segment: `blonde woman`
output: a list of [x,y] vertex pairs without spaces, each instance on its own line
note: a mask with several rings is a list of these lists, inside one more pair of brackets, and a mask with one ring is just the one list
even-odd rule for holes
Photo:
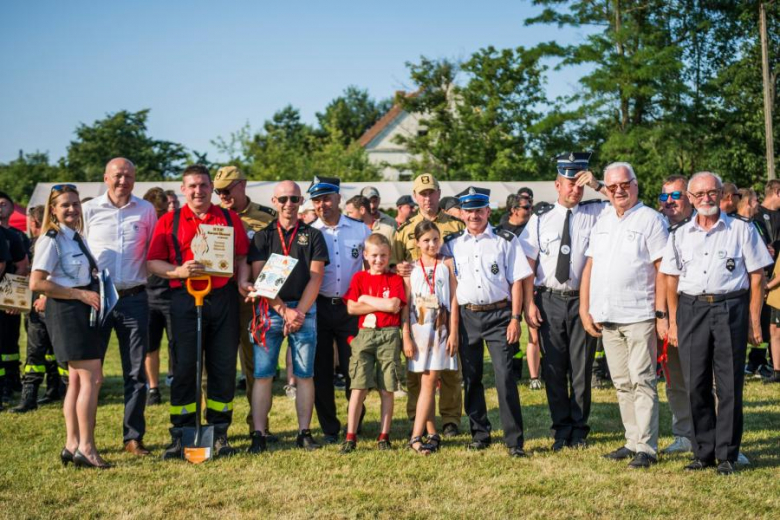
[[63,465],[73,462],[76,467],[103,468],[111,467],[101,457],[95,446],[94,433],[99,388],[103,380],[101,361],[102,355],[98,330],[93,318],[100,305],[99,295],[95,290],[94,276],[96,271],[96,263],[80,233],[83,228],[81,205],[76,187],[69,184],[54,185],[46,204],[41,233],[36,245],[30,283],[31,290],[47,295],[46,316],[56,358],[60,363],[67,363],[69,374],[69,384],[63,407],[66,426],[66,444],[60,455]]

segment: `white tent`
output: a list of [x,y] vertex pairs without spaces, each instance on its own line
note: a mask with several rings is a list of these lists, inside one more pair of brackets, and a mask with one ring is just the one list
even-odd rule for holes
[[[453,196],[473,185],[491,190],[491,207],[503,209],[508,195],[515,193],[521,187],[527,187],[534,191],[534,202],[546,201],[553,202],[558,198],[553,181],[515,182],[486,182],[449,181],[440,183],[442,196]],[[363,188],[369,186],[375,187],[380,193],[382,208],[394,208],[398,197],[412,194],[412,182],[384,182],[348,182],[341,185],[342,202],[360,193]],[[250,181],[247,185],[247,194],[253,201],[270,207],[275,181]],[[136,195],[141,197],[148,189],[159,186],[165,190],[172,190],[179,195],[179,199],[183,203],[183,197],[180,193],[180,181],[171,182],[137,182],[134,189]],[[103,182],[82,182],[75,183],[82,198],[102,195],[108,189]],[[52,186],[57,183],[39,183],[32,194],[28,207],[45,203]],[[602,195],[586,187],[585,200],[594,198],[605,199]],[[297,181],[304,193],[311,181]],[[218,197],[214,194],[213,201],[218,204]]]

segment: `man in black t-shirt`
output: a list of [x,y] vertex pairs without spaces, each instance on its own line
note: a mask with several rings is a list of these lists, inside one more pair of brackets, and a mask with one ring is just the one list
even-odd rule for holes
[[276,371],[281,343],[286,336],[292,352],[293,370],[297,385],[296,406],[299,428],[296,445],[309,451],[321,447],[311,436],[310,425],[314,403],[313,371],[317,339],[316,326],[316,300],[329,258],[325,240],[321,232],[298,220],[298,210],[303,201],[300,187],[292,181],[283,181],[276,186],[272,200],[279,217],[263,229],[255,233],[251,242],[248,260],[252,267],[252,280],[256,279],[273,254],[296,259],[297,262],[275,298],[261,298],[257,300],[259,318],[254,319],[250,328],[254,344],[254,383],[252,391],[252,412],[254,428],[249,453],[260,453],[266,450],[268,417],[272,402],[272,381]]

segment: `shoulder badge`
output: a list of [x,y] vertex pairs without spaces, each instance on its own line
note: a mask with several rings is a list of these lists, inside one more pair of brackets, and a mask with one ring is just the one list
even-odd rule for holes
[[691,221],[692,216],[689,216],[676,224],[669,226],[668,231],[670,233],[674,233],[679,228]]
[[542,203],[537,204],[534,210],[534,214],[540,217],[554,208],[554,204],[544,202],[540,202]]
[[411,219],[408,219],[408,220],[399,226],[397,227],[396,232],[400,232],[400,231],[410,225]]
[[582,201],[578,204],[581,206],[588,205],[596,203],[599,203],[604,202],[600,199],[591,199],[586,201]]
[[277,217],[277,212],[272,208],[258,204],[257,205],[257,209],[262,212],[266,213],[271,216],[273,217]]
[[54,229],[50,229],[46,234],[47,237],[54,239],[57,237],[58,233],[58,231]]
[[742,216],[737,213],[734,213],[727,215],[735,219],[740,220],[747,223],[751,223],[751,219],[747,218]]
[[500,226],[498,226],[494,228],[494,233],[499,236],[510,242],[515,238],[516,238],[516,235],[510,231],[506,229],[504,229]]
[[444,243],[448,243],[464,234],[464,230],[463,230],[453,233],[452,233],[444,237]]

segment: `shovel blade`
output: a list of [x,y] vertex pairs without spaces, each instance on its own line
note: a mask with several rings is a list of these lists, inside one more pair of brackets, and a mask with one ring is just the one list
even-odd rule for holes
[[183,434],[184,458],[188,461],[195,464],[199,464],[212,458],[214,439],[214,427],[209,425],[201,426],[200,439],[196,444],[197,428],[185,428]]

